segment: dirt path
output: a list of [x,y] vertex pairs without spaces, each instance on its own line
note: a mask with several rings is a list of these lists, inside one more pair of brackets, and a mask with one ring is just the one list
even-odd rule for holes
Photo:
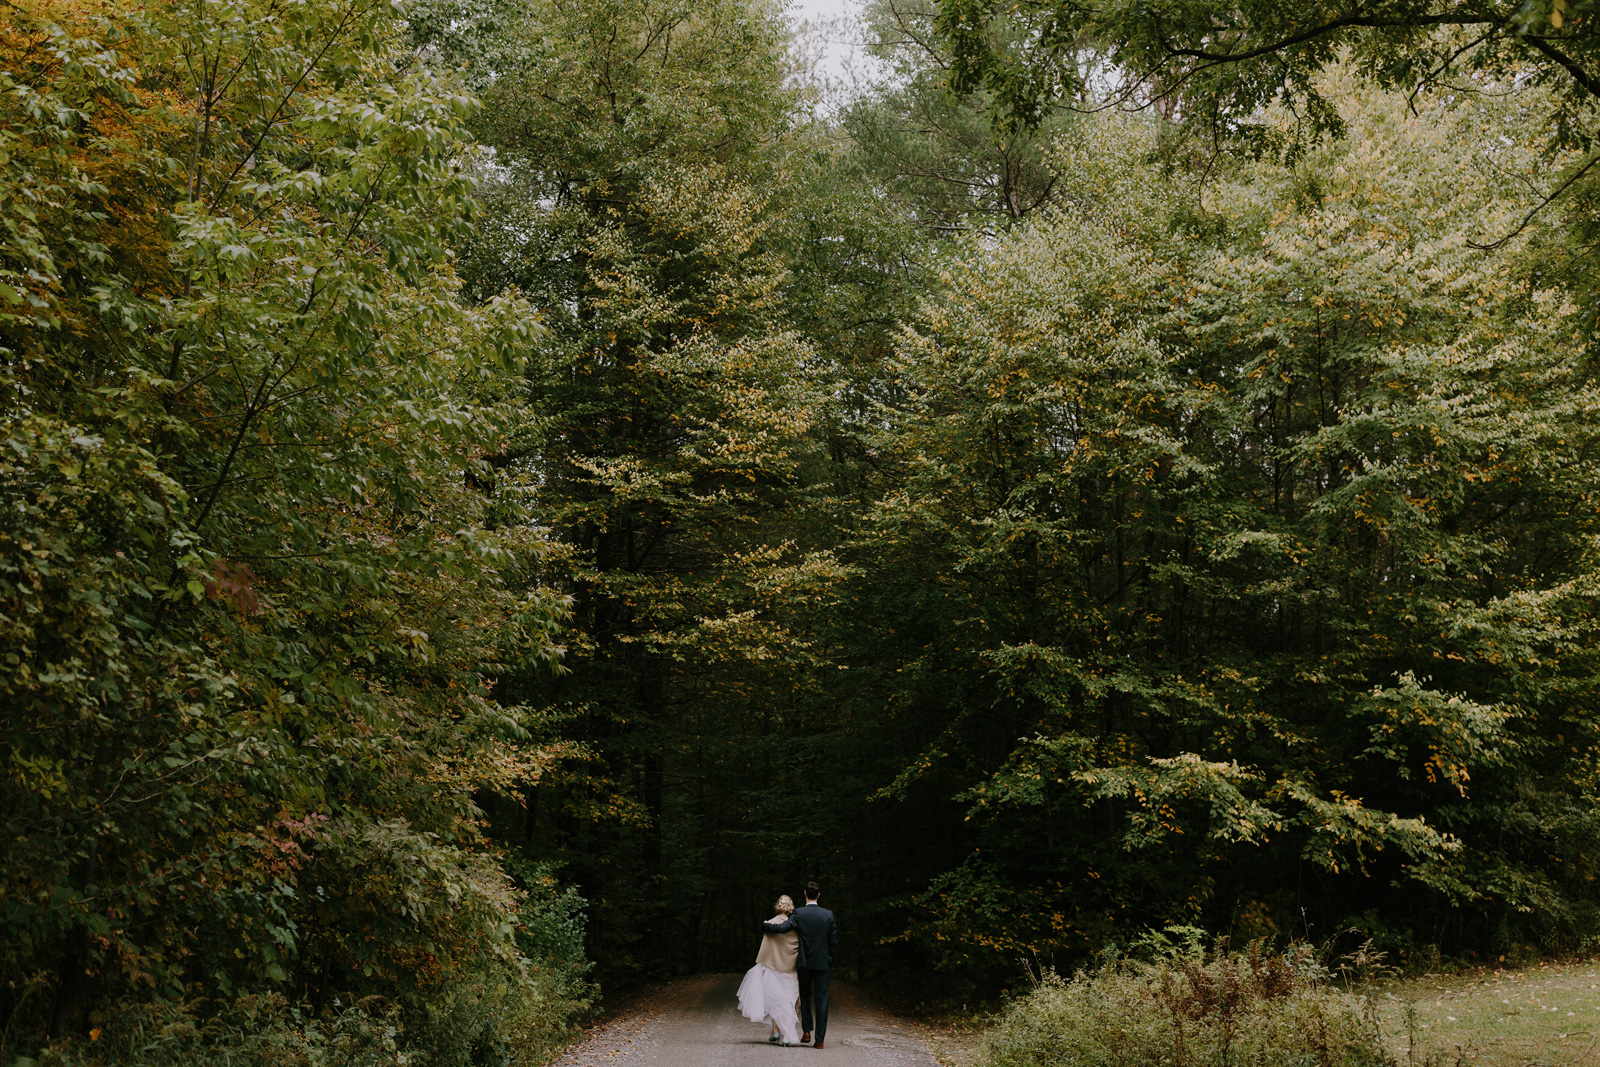
[[937,1062],[910,1029],[871,1005],[848,987],[834,986],[826,1045],[821,1052],[805,1046],[784,1049],[766,1043],[766,1027],[744,1020],[734,1002],[740,975],[709,975],[673,982],[637,1009],[593,1030],[582,1042],[554,1061],[553,1067],[857,1067],[936,1067]]

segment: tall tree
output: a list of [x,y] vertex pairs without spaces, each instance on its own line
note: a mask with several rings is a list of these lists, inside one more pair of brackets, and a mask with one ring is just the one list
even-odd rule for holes
[[1590,694],[1594,389],[1582,360],[1577,303],[1528,266],[1561,232],[1550,222],[1521,229],[1541,144],[1518,120],[1532,99],[1407,102],[1340,71],[1317,81],[1350,133],[1294,163],[1245,165],[1220,184],[1188,187],[1145,162],[1159,133],[1152,125],[1106,117],[1060,149],[1063,206],[951,261],[900,349],[906,401],[880,410],[885,491],[845,559],[862,567],[843,601],[839,638],[850,657],[838,693],[880,724],[884,753],[913,740],[921,749],[884,780],[879,803],[913,808],[937,826],[901,857],[928,878],[904,937],[933,965],[1005,967],[1016,954],[1091,952],[1130,927],[1191,920],[1258,935],[1359,918],[1391,937],[1478,944],[1581,935],[1589,894],[1582,873]]
[[932,233],[948,237],[972,229],[1003,228],[1053,201],[1061,186],[1046,157],[1051,143],[1073,120],[1069,113],[1047,108],[1033,125],[999,126],[991,120],[995,100],[982,85],[958,92],[950,78],[951,53],[938,30],[939,6],[923,0],[878,0],[863,15],[872,52],[887,69],[880,82],[859,93],[842,114],[842,127],[883,193]]
[[[1315,74],[1348,51],[1367,73],[1404,88],[1452,85],[1476,72],[1540,81],[1555,90],[1543,103],[1541,121],[1564,140],[1587,145],[1595,133],[1587,99],[1600,91],[1600,6],[1590,0],[1387,0],[1320,0],[1292,5],[1263,0],[1240,3],[1185,2],[1153,4],[1128,0],[1093,6],[1055,0],[1000,4],[985,0],[947,0],[939,5],[938,30],[951,55],[951,85],[962,91],[984,86],[995,95],[1002,125],[1031,125],[1063,98],[1083,105],[1116,97],[1126,102],[1168,101],[1168,110],[1179,105],[1216,135],[1294,135],[1338,129],[1341,114],[1320,90]],[[1280,98],[1304,121],[1289,130],[1272,131],[1251,122],[1257,110]]]
[[11,1052],[83,1036],[99,1012],[110,1057],[145,1024],[115,1012],[115,1004],[252,996],[268,1026],[273,993],[322,1008],[374,994],[403,1006],[411,1046],[448,1059],[489,1040],[511,989],[539,999],[518,944],[519,893],[484,846],[473,792],[515,789],[549,763],[518,718],[490,698],[485,673],[508,647],[535,661],[555,655],[542,629],[561,615],[560,599],[516,578],[536,539],[481,527],[481,501],[462,484],[497,427],[462,386],[494,370],[528,331],[514,302],[471,310],[458,301],[447,249],[468,218],[468,95],[406,59],[394,10],[357,1],[285,8],[245,1],[153,6],[102,21],[67,3],[0,15],[0,202],[0,379],[4,448],[0,450],[0,751],[4,751],[0,998]]
[[515,286],[544,312],[521,397],[528,414],[517,439],[495,460],[502,521],[548,527],[568,553],[550,572],[574,597],[564,679],[506,679],[502,691],[559,709],[590,760],[575,766],[562,795],[538,797],[518,835],[568,860],[591,898],[593,942],[611,973],[695,965],[668,952],[667,941],[694,947],[707,915],[701,858],[715,845],[700,830],[740,821],[729,789],[750,774],[748,743],[784,717],[782,672],[805,650],[778,610],[784,599],[812,595],[835,571],[825,552],[805,553],[788,536],[826,369],[792,324],[789,252],[804,224],[794,213],[794,190],[808,166],[804,101],[789,88],[788,30],[775,8],[734,0],[706,4],[629,0],[595,4],[546,1],[528,5],[479,50],[486,109],[477,127],[496,152],[491,220],[466,261],[469,283],[484,296]]

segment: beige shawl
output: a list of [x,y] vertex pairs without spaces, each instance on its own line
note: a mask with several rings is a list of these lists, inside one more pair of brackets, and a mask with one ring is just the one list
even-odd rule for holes
[[792,930],[781,934],[764,934],[756,962],[776,971],[791,973],[797,970],[799,950],[799,942],[798,933]]

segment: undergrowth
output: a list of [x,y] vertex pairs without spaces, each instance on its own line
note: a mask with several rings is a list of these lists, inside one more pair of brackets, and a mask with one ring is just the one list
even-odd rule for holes
[[577,1034],[577,1019],[589,1010],[594,991],[583,949],[583,899],[570,889],[560,887],[547,867],[517,863],[517,874],[526,887],[515,931],[517,955],[509,960],[488,957],[439,981],[416,983],[408,993],[393,998],[375,995],[338,997],[317,1009],[276,992],[220,998],[126,1000],[100,1008],[91,1016],[89,1033],[60,1039],[21,1055],[9,1047],[12,1027],[0,1018],[0,1065],[7,1067],[536,1067],[545,1063]]
[[1120,958],[1065,979],[1049,971],[1038,976],[1033,990],[1013,1001],[983,1040],[981,1062],[988,1067],[1316,1067],[1395,1067],[1399,1063],[1384,1045],[1377,1018],[1364,999],[1335,988],[1310,950],[1299,946],[1281,954],[1269,954],[1254,944],[1244,952],[1174,954],[1150,962]]

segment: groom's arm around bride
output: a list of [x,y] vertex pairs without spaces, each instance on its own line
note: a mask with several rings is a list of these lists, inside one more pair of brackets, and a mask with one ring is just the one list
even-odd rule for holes
[[837,949],[837,925],[833,913],[819,905],[820,889],[816,882],[809,882],[805,890],[806,903],[790,917],[789,924],[799,933],[799,980],[801,1004],[802,1043],[815,1031],[815,1047],[823,1048],[827,1028],[829,979],[832,959]]

